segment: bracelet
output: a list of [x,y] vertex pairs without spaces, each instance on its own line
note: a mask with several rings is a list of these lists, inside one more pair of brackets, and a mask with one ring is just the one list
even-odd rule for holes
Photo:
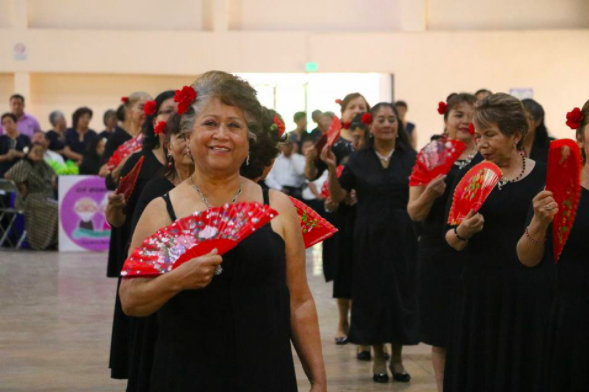
[[529,233],[529,227],[530,226],[526,227],[525,232],[526,237],[533,243],[537,245],[538,244],[543,243],[547,240],[546,239],[545,237],[543,241],[541,241],[537,240],[531,237],[531,235]]
[[466,242],[470,239],[462,237],[458,234],[457,230],[457,226],[455,227],[454,228],[454,232],[457,238],[462,241]]

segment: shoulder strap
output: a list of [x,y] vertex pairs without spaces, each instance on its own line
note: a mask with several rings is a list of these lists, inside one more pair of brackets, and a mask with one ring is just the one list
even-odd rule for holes
[[175,212],[168,193],[167,193],[162,196],[162,197],[164,200],[166,205],[166,209],[170,218],[172,222],[175,222],[177,219]]
[[270,205],[269,196],[269,188],[262,186],[262,190],[263,194],[264,205]]

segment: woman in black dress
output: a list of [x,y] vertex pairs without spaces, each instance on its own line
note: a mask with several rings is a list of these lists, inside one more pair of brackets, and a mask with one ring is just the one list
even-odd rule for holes
[[475,135],[478,149],[484,159],[499,166],[503,174],[499,183],[490,194],[478,213],[470,212],[459,226],[447,230],[446,239],[453,248],[464,253],[465,262],[448,345],[444,381],[444,392],[471,391],[516,392],[537,391],[541,388],[537,383],[539,372],[538,359],[541,355],[541,334],[550,297],[549,276],[543,265],[531,270],[522,266],[517,257],[516,245],[525,227],[528,208],[535,195],[544,187],[546,170],[544,166],[524,157],[521,153],[528,126],[524,108],[520,101],[510,95],[498,93],[477,102],[474,113]]
[[353,343],[374,346],[374,382],[388,382],[383,346],[387,343],[393,343],[391,370],[396,381],[408,382],[411,376],[406,373],[402,363],[402,346],[418,343],[416,327],[416,263],[417,237],[412,223],[407,213],[410,174],[417,154],[411,147],[395,107],[389,103],[380,103],[371,109],[373,119],[369,129],[373,140],[368,147],[353,154],[346,165],[338,182],[336,175],[337,162],[333,153],[326,147],[320,156],[330,170],[329,182],[331,197],[341,202],[352,189],[356,190],[358,200],[354,236],[354,258],[352,315],[349,339]]
[[[158,122],[167,120],[176,107],[172,91],[167,91],[158,95],[155,101],[155,113],[147,116],[143,126],[144,141],[142,150],[132,155],[122,164],[121,177],[129,173],[135,166],[141,157],[145,157],[132,196],[125,202],[123,194],[110,194],[106,214],[107,220],[112,225],[111,242],[109,248],[109,256],[107,270],[107,277],[118,277],[120,286],[120,273],[125,259],[132,234],[131,227],[134,210],[144,187],[163,167],[166,160],[162,145],[164,134],[156,135],[154,129]],[[129,354],[129,318],[123,314],[118,295],[116,296],[111,345],[110,365],[112,378],[123,379],[128,378]]]
[[280,214],[221,258],[214,252],[194,259],[159,277],[124,279],[119,290],[125,313],[135,316],[146,316],[157,312],[159,329],[151,380],[151,390],[160,392],[175,391],[297,391],[291,347],[292,340],[311,382],[313,392],[326,392],[326,382],[315,305],[306,280],[304,247],[298,218],[290,200],[279,192],[263,192],[259,185],[239,175],[240,166],[247,163],[250,145],[261,131],[258,119],[261,114],[261,108],[251,87],[240,79],[220,71],[212,71],[202,75],[191,87],[182,88],[187,94],[193,88],[196,98],[185,95],[180,108],[182,132],[186,132],[191,155],[195,163],[195,174],[171,191],[168,197],[155,199],[145,210],[134,233],[132,247],[138,246],[143,239],[174,220],[208,208],[234,202],[255,202],[268,204]]
[[446,349],[460,274],[462,270],[463,264],[458,252],[449,246],[445,240],[446,214],[446,205],[451,195],[451,187],[461,168],[470,164],[476,154],[474,139],[469,130],[476,97],[471,94],[451,94],[444,117],[447,138],[458,140],[466,144],[466,148],[447,175],[441,175],[425,186],[411,186],[409,202],[407,209],[410,216],[415,222],[423,222],[418,249],[418,291],[420,341],[432,346],[432,360],[438,391],[442,392]]
[[[589,383],[589,374],[586,367],[589,362],[589,316],[587,312],[589,300],[589,163],[586,158],[589,153],[589,100],[582,108],[583,117],[576,129],[576,137],[582,152],[584,164],[581,176],[581,195],[574,224],[556,267],[556,276],[555,295],[550,306],[549,319],[545,333],[545,343],[543,355],[534,360],[543,363],[541,383],[543,392],[570,392],[586,390]],[[552,241],[552,231],[550,225],[559,208],[550,191],[543,191],[536,196],[533,203],[534,214],[526,232],[519,241],[517,250],[520,261],[525,265],[531,267],[541,262],[554,264]]]
[[[355,197],[352,193],[346,200],[339,203],[328,197],[325,202],[325,218],[338,228],[339,232],[331,238],[323,242],[323,252],[322,256],[326,281],[333,280],[333,296],[337,301],[339,313],[339,319],[335,339],[336,344],[343,345],[348,344],[349,322],[349,315],[351,307],[352,289],[353,255],[353,236],[355,213]],[[349,129],[352,119],[357,115],[368,111],[370,106],[364,97],[358,93],[350,93],[343,100],[335,102],[341,106],[341,119],[343,127],[340,138],[336,141],[332,148],[339,166],[353,152],[352,141],[352,133]],[[313,181],[320,177],[327,167],[319,158],[319,152],[314,148],[306,151],[306,162],[305,175],[309,181]],[[370,353],[369,348],[359,348],[358,359],[370,360]],[[320,121],[327,122],[324,127],[328,128],[332,120],[332,115],[324,113]]]
[[539,103],[532,99],[525,99],[521,101],[526,111],[530,130],[525,139],[523,148],[526,156],[535,161],[544,164],[548,163],[547,162],[550,143],[554,139],[549,136],[545,123],[545,113],[543,108]]

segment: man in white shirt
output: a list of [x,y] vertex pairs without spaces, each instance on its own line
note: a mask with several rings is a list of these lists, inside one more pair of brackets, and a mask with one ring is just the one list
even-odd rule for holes
[[45,150],[44,157],[45,162],[49,163],[49,161],[54,161],[61,165],[65,164],[64,158],[60,154],[53,151],[49,150],[49,146],[50,142],[45,133],[43,132],[38,132],[33,135],[32,140],[32,144],[39,144],[43,146]]
[[291,140],[287,140],[280,148],[282,153],[276,159],[272,169],[265,180],[266,185],[271,188],[281,191],[290,196],[300,199],[302,196],[302,191],[306,181],[304,175],[305,161],[305,157],[299,154],[294,153],[295,148],[294,144]]

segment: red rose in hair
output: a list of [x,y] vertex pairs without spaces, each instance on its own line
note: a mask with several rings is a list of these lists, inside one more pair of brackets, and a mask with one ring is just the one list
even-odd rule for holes
[[144,112],[146,116],[152,115],[156,113],[156,102],[152,100],[151,101],[147,101],[144,105]]
[[350,129],[351,123],[352,122],[347,121],[349,122],[344,122],[343,127],[343,129]]
[[177,114],[181,115],[187,112],[190,106],[194,101],[196,99],[197,95],[196,91],[190,86],[185,86],[180,90],[176,90],[174,98],[174,102],[178,102],[178,107]]
[[438,105],[438,109],[437,110],[440,115],[442,115],[446,113],[448,107],[446,103],[442,101],[440,101]]
[[283,138],[282,137],[285,131],[285,125],[282,121],[279,116],[275,116],[273,120],[274,124],[277,127],[273,129],[277,129],[279,138]]
[[572,110],[572,111],[567,113],[566,118],[567,119],[566,124],[568,126],[572,129],[575,130],[581,127],[581,123],[584,119],[583,113],[581,112],[580,108],[576,107]]
[[157,136],[161,134],[165,134],[166,129],[166,125],[167,125],[166,121],[159,121],[155,127],[154,130],[154,134]]
[[124,97],[121,97],[121,102],[124,102],[122,103],[127,104],[129,100],[130,99],[126,96],[122,96]]
[[361,118],[362,123],[366,125],[370,125],[372,123],[373,119],[373,117],[371,113],[364,113]]
[[343,104],[343,101],[340,99],[336,99],[335,102],[336,104],[341,105]]
[[474,136],[475,132],[475,127],[473,123],[470,123],[468,129],[468,133],[472,136]]

